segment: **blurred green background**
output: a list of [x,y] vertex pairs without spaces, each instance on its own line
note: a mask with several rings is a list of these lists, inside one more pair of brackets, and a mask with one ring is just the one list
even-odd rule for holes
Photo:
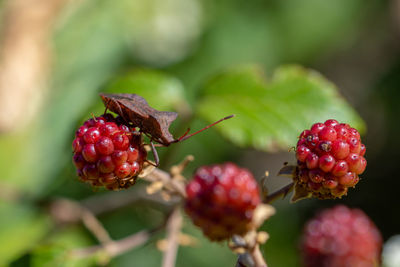
[[[288,198],[274,203],[278,213],[262,226],[272,236],[263,248],[268,264],[273,267],[299,266],[298,242],[304,222],[320,209],[340,203],[363,209],[377,225],[385,239],[400,232],[397,193],[400,183],[397,166],[400,155],[399,123],[400,105],[400,62],[398,41],[400,25],[400,1],[362,0],[255,0],[251,1],[229,0],[53,0],[36,1],[30,0],[4,1],[0,2],[1,33],[0,62],[0,266],[95,266],[101,263],[98,258],[79,260],[69,258],[66,251],[97,244],[94,238],[79,222],[58,224],[49,206],[57,199],[66,198],[87,203],[102,196],[108,200],[117,195],[101,190],[96,191],[78,181],[71,160],[72,153],[71,144],[76,128],[93,113],[100,114],[104,111],[98,92],[136,93],[146,98],[151,105],[160,110],[173,110],[181,114],[170,130],[177,138],[188,127],[198,129],[226,115],[237,114],[235,118],[179,144],[159,149],[162,167],[166,169],[192,153],[196,159],[185,172],[187,177],[200,165],[232,161],[251,170],[257,179],[261,179],[266,170],[271,172],[266,184],[271,191],[290,182],[275,175],[285,161],[295,162],[294,152],[286,152],[296,144],[297,134],[314,122],[332,118],[349,123],[361,132],[367,148],[368,167],[357,187],[341,200],[307,200],[290,205]],[[143,229],[150,229],[159,223],[168,209],[140,200],[100,214],[99,218],[113,239],[120,239]],[[200,239],[196,247],[180,247],[176,266],[234,266],[237,257],[223,244],[209,243],[185,216],[184,232]],[[160,266],[162,254],[155,246],[156,241],[165,236],[161,231],[145,245],[112,259],[107,266]],[[139,186],[120,193],[126,196],[133,195],[143,188]]]

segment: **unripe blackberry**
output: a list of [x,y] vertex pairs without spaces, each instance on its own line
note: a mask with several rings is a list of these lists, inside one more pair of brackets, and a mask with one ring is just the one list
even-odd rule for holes
[[143,146],[141,135],[135,128],[125,125],[121,119],[114,118],[112,114],[107,113],[99,117],[89,119],[76,131],[75,138],[72,144],[74,154],[73,161],[77,169],[78,175],[81,181],[89,183],[93,186],[100,187],[104,187],[110,190],[117,190],[123,188],[127,188],[134,184],[138,175],[142,169],[144,161],[146,160],[147,154]]
[[[296,156],[298,163],[294,179],[296,184],[296,188],[301,188],[302,191],[307,191],[315,197],[323,199],[341,197],[347,193],[349,187],[354,187],[359,180],[358,175],[362,174],[366,167],[367,163],[364,157],[365,151],[365,145],[361,144],[360,136],[357,130],[344,123],[339,123],[335,120],[331,119],[323,123],[316,123],[311,126],[310,130],[305,130],[300,134],[296,149]],[[318,176],[314,175],[318,172]]]
[[246,169],[242,169],[232,163],[226,163],[221,165],[204,166],[197,170],[192,181],[187,185],[186,189],[187,197],[185,205],[185,211],[191,218],[194,224],[202,229],[203,233],[211,240],[219,241],[230,238],[234,234],[243,235],[251,228],[253,213],[256,207],[260,202],[259,190],[258,185],[252,174]]
[[359,209],[350,209],[342,205],[324,211],[308,222],[305,227],[301,243],[302,261],[304,267],[376,267],[380,266],[382,243],[382,238],[379,231],[370,219]]

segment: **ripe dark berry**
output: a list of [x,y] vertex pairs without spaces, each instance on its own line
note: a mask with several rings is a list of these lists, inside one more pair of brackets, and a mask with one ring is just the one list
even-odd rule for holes
[[306,162],[305,161],[307,157],[310,152],[310,149],[303,145],[301,145],[297,147],[296,152],[297,159],[302,162]]
[[92,127],[88,129],[83,136],[83,140],[87,143],[92,144],[96,142],[99,138],[100,136],[100,132],[98,128],[96,127]]
[[96,141],[95,147],[98,152],[103,155],[110,155],[114,150],[114,146],[113,142],[109,137],[103,136],[102,137],[101,136],[97,142]]
[[300,134],[296,149],[296,156],[298,163],[296,174],[294,179],[296,183],[297,188],[303,188],[314,196],[323,199],[341,197],[347,193],[349,187],[354,187],[359,180],[358,175],[362,174],[366,167],[367,163],[364,156],[366,150],[365,145],[361,143],[360,136],[357,130],[353,129],[347,124],[339,123],[335,120],[328,120],[324,123],[316,123],[312,125],[310,129],[305,130]]
[[381,258],[382,238],[378,230],[374,224],[361,210],[355,209],[350,209],[344,206],[340,205],[322,212],[307,223],[304,229],[301,243],[302,261],[304,267],[319,267],[323,266],[332,267],[349,267],[362,266],[369,267],[380,266]]
[[135,183],[136,178],[143,168],[143,164],[146,159],[147,154],[143,146],[141,136],[134,127],[123,124],[123,119],[118,123],[110,113],[103,116],[89,119],[76,131],[75,138],[72,144],[74,153],[73,160],[75,167],[76,165],[78,175],[82,181],[88,182],[94,186],[102,186],[110,190],[117,190],[123,188],[127,188]]
[[232,163],[224,163],[226,164],[201,167],[196,172],[192,181],[187,185],[186,189],[187,197],[185,205],[185,210],[192,220],[195,225],[201,228],[204,234],[211,240],[219,241],[230,238],[234,234],[243,235],[251,228],[251,222],[254,210],[260,202],[259,189],[256,181],[248,170],[240,168]]

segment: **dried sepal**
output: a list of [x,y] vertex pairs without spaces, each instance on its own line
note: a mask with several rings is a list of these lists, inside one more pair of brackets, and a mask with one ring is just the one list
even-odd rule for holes
[[294,189],[294,193],[291,200],[292,203],[296,202],[300,200],[310,198],[312,197],[312,193],[308,190],[302,186],[300,184],[296,183]]
[[[198,239],[190,235],[182,233],[179,233],[178,239],[178,243],[180,246],[184,246],[195,247],[198,245],[199,241]],[[166,239],[161,239],[156,242],[156,246],[159,251],[165,251],[167,247],[168,243]]]
[[157,182],[154,182],[150,184],[146,187],[146,193],[150,195],[151,195],[158,192],[162,189],[163,185],[163,183],[159,181],[155,181]]
[[272,206],[268,204],[259,204],[255,210],[253,215],[252,222],[254,229],[258,229],[264,222],[266,220],[275,214],[275,208]]
[[285,165],[284,167],[279,170],[278,175],[279,176],[285,176],[291,178],[293,178],[295,176],[296,172],[296,166],[294,165]]

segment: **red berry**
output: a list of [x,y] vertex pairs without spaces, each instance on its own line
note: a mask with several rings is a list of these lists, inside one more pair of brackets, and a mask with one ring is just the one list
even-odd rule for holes
[[325,128],[325,125],[322,123],[316,123],[312,125],[311,129],[311,133],[314,134],[318,134],[321,130]]
[[306,144],[307,144],[309,148],[314,147],[319,143],[319,139],[317,135],[315,134],[310,134],[305,137]]
[[139,162],[134,161],[131,166],[131,171],[130,176],[135,176],[139,173],[140,167],[138,163]]
[[296,149],[296,157],[298,161],[297,171],[294,178],[297,188],[301,187],[308,191],[315,197],[323,199],[341,197],[348,192],[347,187],[353,187],[358,183],[359,179],[358,175],[364,172],[367,162],[363,156],[365,153],[365,145],[361,143],[359,132],[347,124],[339,123],[335,120],[328,120],[324,123],[316,123],[312,125],[310,129],[306,129],[300,134]]
[[337,138],[340,139],[347,140],[349,138],[350,134],[350,133],[347,127],[346,127],[342,125],[337,125],[333,128],[335,129],[337,134]]
[[323,187],[329,189],[333,189],[337,187],[338,183],[336,180],[327,180],[327,179],[322,182]]
[[99,129],[95,127],[92,127],[88,129],[83,136],[83,140],[87,143],[92,144],[96,142],[100,137],[100,133]]
[[320,131],[318,135],[319,135],[319,139],[322,140],[332,141],[336,140],[337,136],[337,134],[334,128],[332,127],[327,126]]
[[366,152],[366,148],[364,144],[361,144],[360,155],[360,156],[364,156]]
[[347,140],[347,141],[349,145],[350,153],[355,153],[359,154],[361,150],[361,143],[357,138],[353,137],[352,137]]
[[129,187],[135,183],[136,178],[141,171],[147,156],[147,154],[143,144],[141,135],[136,133],[134,138],[129,138],[132,134],[130,129],[135,129],[129,125],[117,124],[115,118],[110,114],[104,114],[103,116],[87,120],[76,132],[73,147],[74,152],[73,161],[78,170],[77,173],[81,180],[89,183],[93,186],[103,186],[109,190],[116,190]]
[[84,166],[83,170],[83,174],[89,179],[97,179],[99,175],[98,169],[97,168],[95,164],[88,164]]
[[128,163],[126,162],[116,167],[115,172],[116,176],[120,178],[124,178],[128,176],[131,172],[131,165]]
[[362,156],[361,155],[361,159],[359,167],[355,170],[355,173],[358,174],[362,174],[364,172],[367,165],[367,163],[366,159]]
[[119,130],[118,125],[113,122],[108,122],[101,126],[100,127],[100,132],[102,136],[106,136],[109,137],[115,133],[117,133]]
[[315,149],[315,150],[319,156],[327,154],[331,151],[332,147],[332,142],[330,141],[320,141],[318,145]]
[[81,126],[81,128],[80,126],[76,132],[76,137],[83,137],[83,136],[87,130],[89,128],[85,126]]
[[359,132],[355,129],[353,128],[349,128],[349,131],[352,136],[353,137],[359,140],[360,140],[360,136]]
[[111,185],[117,182],[117,177],[113,174],[115,173],[105,173],[100,175],[100,180],[103,185]]
[[304,162],[305,162],[305,161],[307,157],[310,152],[310,149],[305,146],[301,145],[302,146],[298,146],[296,150],[296,156],[299,161]]
[[346,159],[347,164],[348,162],[349,171],[354,172],[355,172],[355,170],[359,168],[361,161],[361,159],[359,155],[354,153],[351,153]]
[[116,165],[121,165],[127,161],[128,157],[128,152],[126,151],[116,150],[111,156],[113,160]]
[[114,171],[115,167],[115,165],[111,157],[109,156],[103,156],[97,161],[97,165],[98,169],[101,173],[110,173]]
[[321,183],[324,179],[324,173],[321,171],[317,169],[316,169],[309,171],[309,176],[310,180],[314,183]]
[[335,162],[336,162],[334,157],[328,154],[320,157],[319,162],[319,168],[323,171],[327,173],[331,171],[335,164]]
[[139,151],[135,148],[131,146],[130,146],[127,151],[127,161],[130,163],[132,163],[136,161],[139,156]]
[[72,145],[74,153],[78,153],[82,151],[83,146],[84,142],[81,138],[77,137],[73,142]]
[[97,155],[94,144],[87,144],[83,147],[82,152],[82,154],[85,160],[92,163],[97,161]]
[[328,119],[330,120],[326,120],[324,124],[327,126],[334,127],[339,124],[337,120],[333,119]]
[[301,243],[302,261],[304,267],[316,267],[327,266],[331,267],[358,266],[366,266],[371,267],[376,266],[380,266],[382,243],[382,238],[379,231],[373,223],[361,210],[355,209],[350,209],[344,206],[340,205],[322,212],[308,222],[304,229]]
[[105,155],[110,155],[114,150],[114,146],[112,141],[109,137],[103,136],[99,138],[95,145],[96,149],[100,154]]
[[341,176],[347,173],[348,169],[348,165],[346,161],[342,160],[339,160],[335,165],[333,168],[331,173],[335,176]]
[[301,138],[299,139],[304,138],[310,134],[312,132],[309,130],[305,130],[300,134],[299,138]]
[[77,153],[78,154],[74,154],[73,159],[74,165],[75,165],[77,169],[81,170],[85,166],[86,162],[81,154]]
[[242,169],[231,163],[224,163],[226,164],[201,167],[196,172],[192,181],[187,185],[186,189],[187,197],[185,205],[185,210],[192,220],[194,224],[201,228],[203,232],[209,239],[218,241],[230,238],[232,235],[237,234],[241,235],[247,232],[251,227],[251,222],[254,210],[260,202],[259,190],[256,182],[251,173],[247,169]]
[[313,169],[318,167],[319,159],[319,158],[316,154],[312,153],[308,154],[308,155],[306,159],[306,164],[308,169]]
[[351,172],[348,172],[344,175],[339,177],[338,180],[340,184],[347,187],[351,187],[355,185],[358,181],[358,177],[355,173]]
[[126,134],[121,132],[121,133],[114,134],[112,137],[112,141],[114,145],[115,149],[123,150],[127,150],[129,146],[129,139],[126,135]]

